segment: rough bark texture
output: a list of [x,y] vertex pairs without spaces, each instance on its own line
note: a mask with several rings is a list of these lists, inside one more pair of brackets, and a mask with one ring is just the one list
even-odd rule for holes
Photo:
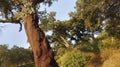
[[54,59],[53,53],[52,49],[51,49],[47,39],[46,38],[44,32],[39,28],[38,23],[38,16],[35,14],[30,14],[32,15],[28,15],[28,16],[24,18],[24,25],[25,29],[28,39],[29,42],[31,47],[32,47],[33,52],[34,56],[35,63],[35,67],[58,67],[56,61]]

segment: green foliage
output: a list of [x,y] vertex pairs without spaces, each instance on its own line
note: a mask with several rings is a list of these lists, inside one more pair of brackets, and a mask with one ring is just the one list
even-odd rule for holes
[[104,9],[106,9],[104,12],[105,17],[107,18],[106,22],[104,26],[105,27],[105,31],[108,32],[109,36],[110,36],[120,39],[120,33],[119,35],[120,31],[120,26],[119,28],[120,24],[120,18],[119,20],[120,16],[120,9],[119,11],[120,7],[120,1],[116,0],[109,0],[105,2],[104,5]]
[[14,67],[24,65],[33,63],[33,58],[32,51],[31,50],[22,48],[15,46],[13,48],[9,49],[8,48],[6,45],[0,45],[0,66],[3,67]]
[[102,24],[103,18],[101,12],[102,14],[101,10],[100,6],[101,7],[100,3],[102,2],[100,0],[99,2],[95,0],[88,0],[90,1],[86,0],[77,0],[76,5],[76,11],[71,13],[70,14],[71,17],[74,22],[79,22],[84,21],[82,22],[83,26],[82,24],[83,27],[81,31],[84,29],[83,33],[84,32],[86,32],[86,34],[90,36],[90,38],[91,36],[93,40],[94,38],[94,34],[99,33],[97,32],[101,32],[102,28]]
[[29,14],[35,13],[36,10],[34,6],[33,8],[33,4],[34,2],[33,1],[21,0],[19,1],[17,1],[19,2],[15,4],[24,4],[20,6],[21,10],[22,11],[17,12],[13,17],[15,19],[19,20],[24,18],[24,16],[27,16]]
[[85,52],[91,52],[95,51],[93,45],[89,44],[81,44],[83,45],[78,45],[77,48],[82,51]]
[[[78,45],[82,43],[83,45],[83,42],[87,42],[91,41],[91,39],[95,41],[97,43],[88,43],[81,46],[81,50],[85,51],[98,52],[100,51],[98,50],[103,48],[101,47],[115,46],[119,47],[119,43],[117,43],[119,39],[120,28],[119,19],[120,21],[119,17],[120,1],[114,0],[81,0],[77,0],[76,3],[76,11],[69,13],[71,19],[63,21],[57,20],[56,22],[55,17],[55,13],[50,13],[46,19],[44,19],[43,23],[40,24],[40,27],[46,31],[52,31],[52,35],[48,36],[50,41],[55,45],[58,45],[56,46],[62,45],[62,41],[60,37],[60,36],[65,37],[63,38],[67,40],[66,41],[72,45],[73,45],[72,41],[76,42],[74,44],[74,46]],[[101,32],[103,34],[104,30],[108,35],[104,35],[104,36],[108,36],[101,39],[97,38],[94,37],[95,34],[100,35]],[[111,44],[111,37],[115,37],[114,42],[114,44]],[[102,42],[100,41],[104,41],[104,43]],[[60,47],[64,47],[62,46],[60,46]],[[114,10],[116,11],[113,11]]]
[[61,57],[67,52],[69,51],[65,48],[59,48],[56,53],[55,59],[57,60],[61,58]]
[[[86,55],[85,53],[92,53],[97,54],[95,53],[101,54],[102,58],[102,59],[107,60],[103,58],[109,57],[108,56],[112,50],[107,49],[105,53],[104,54],[104,49],[109,48],[120,48],[120,5],[120,1],[118,0],[77,0],[76,3],[76,11],[69,14],[71,19],[63,21],[57,20],[55,18],[55,12],[52,12],[46,15],[47,12],[43,13],[45,16],[41,21],[40,27],[45,31],[52,31],[52,35],[48,36],[51,43],[53,43],[54,47],[54,48],[57,52],[56,53],[56,57],[55,57],[58,62],[60,66],[67,67],[85,67],[85,66],[88,62],[90,58],[90,55]],[[14,19],[21,20],[25,16],[28,14],[35,13],[39,14],[42,13],[38,11],[36,6],[34,6],[37,2],[38,0],[14,0],[10,1],[6,0],[1,0],[0,5],[0,12],[4,13],[5,18],[10,18],[10,16]],[[8,67],[7,65],[9,64],[9,67],[15,67],[13,66],[16,65],[20,65],[20,67],[24,67],[28,66],[29,67],[35,64],[28,64],[32,62],[33,62],[33,56],[31,55],[32,53],[28,50],[23,49],[25,48],[13,47],[12,49],[8,49],[8,48],[5,44],[4,46],[0,46],[0,65],[3,67]],[[65,40],[72,45],[73,45],[72,41],[73,41],[75,42],[74,46],[76,46],[73,51],[69,51],[65,48],[63,48],[63,42],[60,37],[64,37]],[[94,40],[95,41],[91,40],[92,34],[97,34],[95,33],[99,33],[99,36]],[[45,0],[44,4],[49,3],[50,6],[54,0]],[[13,11],[14,17],[9,10]],[[39,3],[43,0],[39,0],[38,4]],[[93,63],[93,61],[89,61],[92,63]],[[103,31],[102,33],[100,32]]]
[[[51,20],[53,19],[48,18],[44,20],[44,23],[40,25],[41,27],[42,28],[46,30],[46,29],[48,30],[52,30],[53,34],[52,35],[53,39],[52,40],[51,38],[52,42],[58,41],[57,42],[61,41],[60,38],[60,36],[62,36],[66,39],[70,39],[68,40],[71,44],[71,40],[72,42],[74,39],[75,43],[75,44],[79,44],[79,42],[84,40],[87,36],[89,40],[91,37],[92,39],[96,38],[93,36],[97,33],[100,33],[102,31],[103,27],[103,21],[109,18],[110,17],[105,17],[106,13],[106,12],[103,11],[108,9],[105,9],[110,6],[108,6],[104,5],[108,3],[108,2],[103,0],[99,1],[93,0],[86,1],[88,0],[77,0],[76,3],[76,11],[74,12],[72,12],[69,14],[71,18],[69,20],[65,21],[53,21],[53,23],[47,23]],[[55,15],[51,15],[47,16],[50,17],[54,18]],[[112,3],[111,1],[110,3]],[[106,6],[106,8],[104,7]]]
[[[120,26],[119,28],[120,24],[120,19],[117,18],[116,20],[112,19],[106,22],[105,25],[105,31],[108,32],[109,36],[110,36],[120,39],[120,33],[119,35],[120,31]],[[119,15],[119,17],[120,17],[120,16]],[[111,32],[111,30],[112,30],[112,31]]]
[[41,21],[40,27],[44,30],[47,31],[53,29],[54,23],[54,22],[56,19],[55,18],[56,12],[51,12],[46,16],[48,17],[43,18]]
[[74,50],[70,52],[68,52],[65,54],[59,59],[58,60],[59,66],[66,67],[84,67],[88,61],[89,60],[89,56],[87,56],[83,53],[78,50]]
[[[32,52],[29,50],[22,48],[20,48],[16,46],[15,45],[12,49],[11,47],[9,58],[10,56],[11,63],[14,64],[19,64],[26,63],[34,61],[33,60]],[[20,62],[17,62],[18,61]]]
[[85,42],[80,45],[76,46],[77,49],[81,51],[86,52],[99,53],[99,44],[96,42]]
[[38,7],[39,3],[43,2],[41,3],[44,3],[46,5],[47,4],[49,6],[53,5],[51,4],[56,0],[1,0],[0,3],[0,11],[3,15],[1,16],[5,18],[5,20],[10,20],[12,23],[12,20],[23,20],[23,18],[29,14],[33,13],[40,14],[41,12],[39,10],[39,5]]
[[[12,9],[12,6],[11,3],[9,2],[9,0],[0,0],[0,12],[2,12],[0,13],[2,15],[3,18],[6,18],[8,20],[9,19],[9,15],[11,14],[11,9]],[[2,13],[2,14],[1,13]]]
[[117,38],[113,36],[110,36],[108,32],[102,32],[98,37],[98,44],[100,49],[109,48],[109,47],[120,48],[120,43],[118,37]]

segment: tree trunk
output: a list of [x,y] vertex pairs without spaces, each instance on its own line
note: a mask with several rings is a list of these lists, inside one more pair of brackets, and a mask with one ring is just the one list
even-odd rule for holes
[[47,39],[46,38],[44,33],[39,27],[38,22],[38,18],[37,14],[31,14],[25,17],[24,18],[24,25],[25,29],[28,39],[29,42],[31,47],[32,47],[32,50],[34,55],[35,67],[58,67],[56,62],[54,58],[53,52],[49,44]]
[[95,41],[94,31],[90,32],[92,33],[91,36],[93,41]]

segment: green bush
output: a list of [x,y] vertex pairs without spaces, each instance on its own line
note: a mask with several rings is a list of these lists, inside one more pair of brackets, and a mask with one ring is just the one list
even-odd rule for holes
[[85,65],[88,61],[90,57],[85,55],[85,54],[76,49],[72,50],[74,51],[68,52],[65,54],[58,60],[57,61],[60,67],[84,67]]
[[120,43],[119,39],[117,39],[113,37],[108,37],[106,38],[105,38],[101,40],[99,40],[99,45],[100,49],[109,48],[109,47],[120,48]]
[[98,53],[99,51],[99,46],[97,42],[93,43],[84,43],[80,45],[76,46],[77,49],[83,52],[87,52],[87,53],[91,52],[94,53]]
[[61,57],[68,51],[67,48],[59,48],[57,52],[56,53],[55,59],[57,60]]

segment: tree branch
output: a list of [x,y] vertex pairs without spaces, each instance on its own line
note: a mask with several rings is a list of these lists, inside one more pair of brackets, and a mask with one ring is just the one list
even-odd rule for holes
[[19,27],[19,32],[22,31],[22,23],[19,22],[20,28]]
[[35,5],[39,4],[40,3],[45,1],[43,0],[33,0],[35,1],[34,4]]
[[20,21],[16,20],[0,20],[0,23],[18,23]]
[[22,30],[22,23],[18,20],[0,20],[0,23],[10,23],[19,24],[20,25],[19,32]]

